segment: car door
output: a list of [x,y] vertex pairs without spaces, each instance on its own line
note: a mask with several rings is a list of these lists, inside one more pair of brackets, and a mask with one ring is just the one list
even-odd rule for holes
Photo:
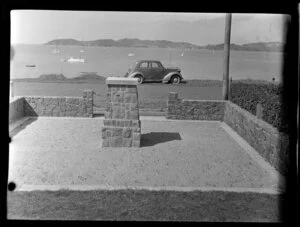
[[146,61],[142,61],[144,62],[140,62],[138,70],[139,71],[144,75],[144,81],[150,80],[149,79],[149,68],[150,70],[149,65],[150,64]]
[[160,81],[163,79],[164,75],[164,69],[160,63],[158,62],[151,62],[151,80]]

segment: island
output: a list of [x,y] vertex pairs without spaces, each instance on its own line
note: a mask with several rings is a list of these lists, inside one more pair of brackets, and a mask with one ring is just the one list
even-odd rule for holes
[[106,77],[98,75],[97,72],[81,72],[79,76],[68,78],[62,74],[50,73],[52,74],[43,74],[41,75],[37,78],[27,78],[11,79],[12,81],[19,82],[44,82],[67,83],[105,83]]
[[[150,40],[130,39],[126,38],[118,40],[108,39],[101,39],[89,41],[79,41],[75,39],[57,39],[49,41],[44,45],[67,46],[85,46],[108,47],[126,47],[149,48],[161,48],[184,49],[197,50],[201,49],[212,50],[224,50],[224,43],[218,44],[210,45],[197,45],[186,42],[176,42],[164,40]],[[284,51],[284,44],[280,42],[258,42],[254,43],[242,44],[242,45],[231,43],[230,48],[231,50],[240,51],[259,51],[280,52]]]

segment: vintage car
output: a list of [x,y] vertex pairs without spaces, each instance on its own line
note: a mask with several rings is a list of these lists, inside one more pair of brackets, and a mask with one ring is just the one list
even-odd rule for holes
[[158,81],[164,83],[168,83],[179,84],[183,79],[182,75],[180,74],[181,70],[178,68],[166,68],[162,65],[160,61],[152,60],[141,60],[136,62],[129,68],[129,69],[127,73],[126,73],[124,77],[132,78],[136,78],[140,79],[138,80],[140,84],[146,81]]

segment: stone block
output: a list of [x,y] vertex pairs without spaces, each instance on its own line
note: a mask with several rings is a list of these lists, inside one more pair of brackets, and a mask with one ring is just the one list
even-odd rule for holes
[[130,108],[131,111],[138,111],[138,104],[136,103],[131,103]]
[[116,137],[112,137],[108,140],[110,140],[110,146],[113,147],[122,147],[123,145],[123,140],[122,136],[118,136]]
[[137,94],[125,94],[124,97],[124,102],[127,103],[137,103]]
[[83,98],[89,99],[93,99],[93,95],[94,91],[92,90],[85,90],[83,94]]
[[118,107],[114,106],[112,108],[112,118],[115,119],[122,119],[123,118],[121,110],[121,108],[117,106]]
[[141,126],[141,124],[140,120],[132,120],[132,127],[140,128]]
[[124,102],[124,93],[119,91],[117,92],[114,94],[113,94],[111,98],[112,102]]
[[136,141],[132,141],[132,147],[140,147],[140,141],[134,140]]
[[111,87],[111,93],[112,95],[115,94],[120,91],[120,86],[115,85]]
[[107,131],[105,130],[106,131],[102,131],[102,139],[106,139],[107,137]]
[[131,114],[130,119],[137,120],[139,119],[139,113],[136,111],[132,111]]
[[106,84],[109,85],[117,86],[124,85],[122,86],[127,85],[138,85],[138,78],[132,78],[116,77],[110,77],[106,78]]
[[141,137],[141,133],[133,133],[133,140],[136,141],[140,141]]
[[103,140],[102,141],[102,147],[109,147],[110,145],[110,140],[109,139],[105,139]]
[[112,136],[115,137],[116,136],[117,137],[122,136],[123,130],[123,128],[114,128],[112,129],[113,133]]
[[104,122],[104,126],[113,126],[112,121],[111,119],[104,119],[103,124]]
[[112,112],[105,112],[105,118],[107,119],[111,119],[112,117]]
[[127,110],[131,110],[131,103],[125,103],[125,108],[126,112]]
[[129,139],[123,139],[123,146],[126,147],[131,147],[132,145],[132,139],[131,138]]
[[116,125],[114,126],[119,127],[124,127],[124,120],[117,120],[116,123]]
[[126,93],[131,94],[137,94],[137,88],[134,86],[128,86],[125,90]]
[[176,92],[169,92],[168,96],[168,100],[177,100],[178,98],[178,93]]
[[64,111],[60,111],[59,113],[59,117],[64,117],[65,116],[65,112]]
[[131,127],[132,125],[132,121],[130,120],[124,120],[124,127]]
[[[84,106],[89,108],[93,107],[93,103],[91,102],[84,102]],[[80,105],[79,100],[76,100],[78,101],[78,105],[79,103]]]
[[124,127],[123,133],[123,137],[126,138],[131,138],[132,136],[132,128],[126,127],[125,129]]
[[110,112],[112,111],[112,104],[108,102],[106,102],[106,107],[105,111]]
[[131,111],[125,111],[125,119],[131,119]]
[[132,128],[134,133],[141,133],[141,128]]
[[106,100],[110,102],[111,100],[111,91],[107,92]]
[[113,134],[111,130],[109,129],[107,129],[106,132],[106,136],[108,137],[112,137]]

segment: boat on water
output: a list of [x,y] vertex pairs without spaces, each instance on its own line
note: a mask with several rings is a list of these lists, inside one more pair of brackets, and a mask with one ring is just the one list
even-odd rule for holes
[[85,51],[81,49],[80,52],[83,53]]
[[26,65],[26,67],[37,67],[34,65]]
[[131,57],[135,55],[133,53],[129,53],[128,56]]
[[53,54],[57,54],[60,53],[60,50],[56,49],[55,48],[52,52]]
[[72,63],[83,63],[86,61],[82,58],[76,58],[70,57],[67,61],[67,62]]
[[185,56],[184,55],[184,53],[181,53],[181,57]]

